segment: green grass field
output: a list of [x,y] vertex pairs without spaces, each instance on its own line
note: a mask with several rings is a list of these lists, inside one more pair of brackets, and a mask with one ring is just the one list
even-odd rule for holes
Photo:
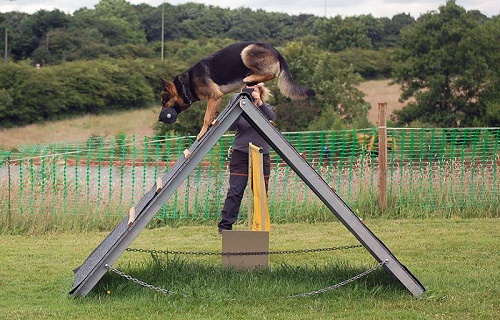
[[[0,258],[0,319],[497,319],[500,312],[500,237],[500,225],[496,219],[381,220],[365,221],[368,226],[419,279],[428,290],[423,298],[415,298],[402,286],[380,269],[361,279],[335,290],[305,298],[292,298],[288,296],[327,287],[358,274],[376,264],[370,254],[363,248],[309,254],[271,255],[271,269],[266,271],[245,272],[221,267],[220,256],[180,256],[125,252],[113,266],[144,281],[187,295],[166,295],[145,288],[109,272],[85,298],[70,298],[68,294],[74,281],[72,269],[80,265],[97,245],[107,236],[108,232],[62,233],[34,236],[0,236],[1,253]],[[271,251],[319,248],[358,244],[352,235],[339,223],[322,223],[273,224],[271,232]],[[152,249],[221,252],[221,241],[214,226],[182,226],[143,230],[130,247]]]

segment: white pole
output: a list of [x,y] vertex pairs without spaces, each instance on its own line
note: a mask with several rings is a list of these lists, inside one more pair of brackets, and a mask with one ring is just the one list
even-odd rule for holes
[[9,62],[8,61],[8,30],[6,26],[5,28],[5,43],[4,41],[5,47],[4,55],[5,63]]
[[[5,63],[9,62],[8,61],[8,30],[6,26],[5,28],[5,40],[4,57]],[[18,1],[16,0],[2,0],[4,1],[0,1],[1,2],[9,2]]]
[[163,62],[164,58],[164,2],[163,0],[162,7],[162,20],[161,37],[161,59]]

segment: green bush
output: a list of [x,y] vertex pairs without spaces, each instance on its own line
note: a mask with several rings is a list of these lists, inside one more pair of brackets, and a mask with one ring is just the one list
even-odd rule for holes
[[39,121],[56,119],[78,114],[89,113],[101,113],[113,110],[137,108],[148,106],[155,100],[157,81],[157,77],[165,73],[171,64],[165,62],[165,68],[158,67],[157,63],[144,61],[124,60],[96,60],[71,62],[55,66],[43,67],[39,70],[27,65],[19,64],[0,64],[0,124],[6,127],[10,126],[23,125]]

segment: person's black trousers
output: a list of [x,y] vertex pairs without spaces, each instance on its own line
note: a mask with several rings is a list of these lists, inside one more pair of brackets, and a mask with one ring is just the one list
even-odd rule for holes
[[[222,218],[218,225],[219,231],[226,230],[231,230],[238,217],[241,203],[248,180],[248,162],[249,154],[238,150],[233,150],[229,167],[230,172],[229,183],[229,187],[221,214]],[[269,154],[263,154],[263,167],[266,190],[267,191],[270,172],[270,159]]]

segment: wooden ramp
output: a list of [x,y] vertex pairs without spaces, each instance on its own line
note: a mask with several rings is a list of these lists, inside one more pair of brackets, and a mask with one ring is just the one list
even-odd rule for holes
[[112,266],[129,245],[160,209],[209,151],[225,133],[233,122],[241,115],[257,130],[280,156],[324,203],[379,263],[384,262],[383,268],[396,279],[400,281],[414,296],[420,296],[425,292],[425,288],[418,280],[363,223],[313,168],[302,158],[298,152],[286,139],[250,101],[243,92],[233,103],[225,108],[218,117],[215,123],[201,139],[195,142],[139,202],[122,221],[89,256],[80,267],[74,270],[75,276],[74,285],[69,294],[73,296],[86,296],[107,271],[106,265]]

